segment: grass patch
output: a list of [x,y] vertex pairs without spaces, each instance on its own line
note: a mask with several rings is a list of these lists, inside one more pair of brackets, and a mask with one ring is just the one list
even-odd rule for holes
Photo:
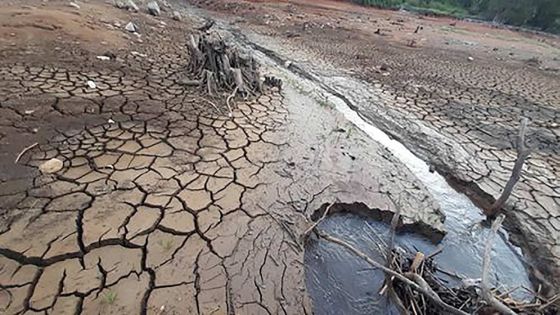
[[158,244],[166,251],[168,251],[172,249],[173,247],[173,239],[165,239],[167,240],[162,240],[158,241]]
[[113,291],[108,291],[108,292],[104,294],[102,302],[105,304],[110,305],[114,304],[117,298],[117,293]]

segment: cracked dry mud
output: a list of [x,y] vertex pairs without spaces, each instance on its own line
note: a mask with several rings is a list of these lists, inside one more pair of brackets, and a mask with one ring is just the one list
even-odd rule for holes
[[[450,19],[420,18],[406,13],[377,10],[327,0],[291,2],[238,1],[191,1],[218,15],[248,34],[262,46],[275,52],[301,69],[310,72],[351,101],[356,109],[379,127],[395,137],[483,206],[487,206],[501,191],[508,179],[516,157],[514,145],[521,115],[530,119],[528,137],[535,148],[507,205],[507,224],[533,264],[544,273],[547,281],[560,285],[560,109],[560,75],[550,69],[560,69],[558,58],[560,43],[556,37],[513,32],[461,21],[452,27]],[[528,63],[529,59],[536,56],[541,66]],[[424,28],[417,34],[413,33],[419,24]],[[407,47],[410,40],[415,40],[416,47]],[[383,30],[381,36],[374,33],[377,29]]]
[[[237,101],[232,118],[217,113],[197,91],[177,84],[184,74],[184,35],[192,26],[187,22],[177,22],[161,16],[169,26],[161,27],[157,19],[141,13],[132,15],[144,31],[144,42],[134,41],[134,52],[127,48],[119,49],[118,59],[107,63],[94,60],[99,51],[90,43],[68,43],[69,50],[52,50],[38,44],[41,49],[18,53],[13,49],[0,65],[0,139],[2,144],[0,198],[0,310],[7,314],[282,314],[312,313],[304,282],[303,250],[299,237],[307,225],[308,217],[335,198],[346,204],[362,203],[377,217],[395,209],[387,195],[403,196],[402,211],[405,223],[426,227],[426,234],[441,231],[443,216],[425,188],[387,151],[357,131],[352,134],[339,132],[353,128],[347,121],[287,87],[282,93],[274,90],[247,102]],[[123,13],[102,2],[83,4],[78,19],[87,19],[97,27],[106,27],[90,12],[103,12],[103,19],[117,18]],[[63,168],[54,174],[41,174],[39,166],[53,157],[63,162]],[[66,4],[49,3],[50,9],[20,9],[42,14],[43,19],[53,12],[70,10]],[[40,144],[25,153],[17,165],[12,163],[22,149],[36,141]],[[54,21],[56,35],[69,35]],[[87,87],[90,80],[95,82],[96,88]]]

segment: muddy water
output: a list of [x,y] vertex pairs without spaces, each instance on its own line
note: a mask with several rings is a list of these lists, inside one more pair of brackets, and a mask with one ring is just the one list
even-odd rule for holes
[[[387,148],[422,182],[437,201],[446,216],[445,227],[448,233],[440,244],[445,248],[436,258],[439,267],[446,272],[474,279],[480,278],[484,246],[490,230],[481,224],[485,218],[481,211],[464,195],[456,191],[437,173],[430,172],[428,165],[413,154],[400,143],[392,139],[382,131],[370,124],[340,99],[331,95],[327,98],[345,117],[373,139]],[[394,313],[393,308],[388,305],[387,301],[377,295],[383,276],[379,271],[372,270],[361,260],[336,245],[327,243],[321,240],[310,244],[306,249],[306,278],[308,287],[318,314],[371,314],[373,309],[375,313]],[[388,228],[382,223],[350,214],[334,215],[319,226],[324,232],[345,239],[375,258],[382,259],[374,244],[379,243],[376,234],[384,235],[387,239]],[[523,262],[521,251],[508,242],[506,232],[502,229],[494,244],[492,276],[494,283],[499,283],[503,290],[523,286],[530,288],[531,284]],[[400,246],[408,248],[413,252],[417,250],[429,254],[436,249],[435,245],[419,236],[409,234],[398,236]],[[440,274],[453,285],[461,285],[456,277]],[[519,289],[517,297],[522,298],[526,295]]]

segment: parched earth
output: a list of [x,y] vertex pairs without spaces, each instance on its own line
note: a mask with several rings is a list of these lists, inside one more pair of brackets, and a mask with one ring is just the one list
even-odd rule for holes
[[[186,75],[185,34],[193,30],[192,20],[172,21],[171,8],[165,7],[161,17],[123,11],[99,0],[80,4],[79,10],[62,1],[2,3],[2,17],[0,49],[0,248],[0,312],[7,314],[308,314],[312,312],[304,281],[302,232],[308,227],[310,216],[330,202],[340,202],[340,209],[366,209],[369,214],[387,219],[396,208],[388,194],[399,200],[404,223],[424,227],[426,234],[441,232],[443,217],[428,191],[385,149],[356,130],[336,112],[323,107],[287,85],[282,92],[273,89],[254,99],[236,101],[230,118],[222,99],[210,99],[197,89],[179,84]],[[141,36],[130,34],[122,28],[131,20],[139,26]],[[96,56],[106,54],[113,59],[100,61]],[[58,167],[51,159],[62,161]],[[218,112],[210,103],[217,103]]]
[[516,155],[514,145],[521,116],[529,118],[528,138],[534,150],[507,206],[507,224],[535,267],[545,273],[539,280],[558,284],[560,280],[560,94],[560,40],[556,36],[512,31],[483,24],[442,18],[420,17],[411,14],[366,8],[338,1],[241,1],[189,1],[222,19],[248,36],[266,51],[272,51],[283,58],[291,70],[312,73],[315,80],[343,96],[364,116],[400,141],[483,207],[487,207],[500,193],[509,177]]

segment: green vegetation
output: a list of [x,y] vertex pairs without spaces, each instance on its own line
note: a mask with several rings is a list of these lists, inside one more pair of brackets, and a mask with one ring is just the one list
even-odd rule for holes
[[164,240],[161,240],[158,242],[160,246],[165,250],[163,251],[168,251],[172,249],[173,247],[173,239],[168,239]]
[[560,33],[560,0],[354,0],[354,2],[366,5],[370,5],[383,8],[403,8],[408,10],[426,14],[443,15],[448,15],[460,17],[465,17],[470,16],[501,23],[517,26],[521,26],[530,27],[550,32]]
[[111,305],[116,301],[117,297],[117,293],[113,291],[108,291],[103,297],[103,298],[102,302],[106,304]]

